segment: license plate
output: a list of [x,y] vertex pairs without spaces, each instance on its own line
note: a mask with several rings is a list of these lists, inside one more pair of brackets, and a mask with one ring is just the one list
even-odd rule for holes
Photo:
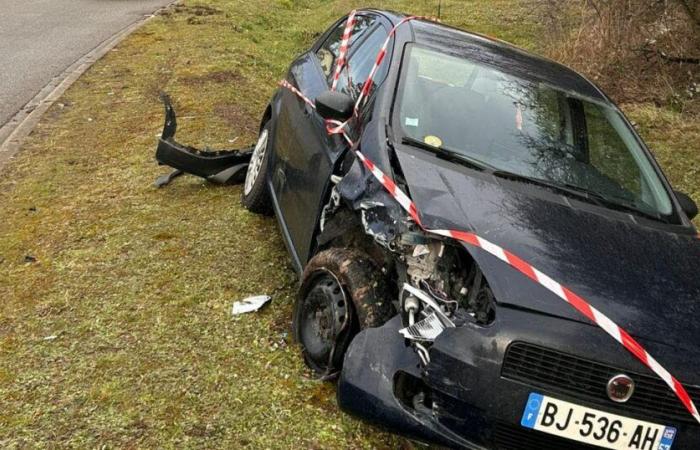
[[520,424],[525,427],[592,445],[610,449],[659,450],[670,450],[677,432],[676,428],[638,420],[578,405],[536,393],[530,393]]

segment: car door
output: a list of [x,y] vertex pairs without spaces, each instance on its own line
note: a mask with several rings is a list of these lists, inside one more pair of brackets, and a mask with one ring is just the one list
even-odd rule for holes
[[[294,255],[296,265],[300,268],[306,263],[312,250],[312,240],[318,223],[321,206],[328,189],[331,175],[335,165],[346,145],[339,136],[328,136],[324,121],[312,108],[292,92],[285,89],[282,93],[281,105],[276,127],[275,152],[276,156],[272,174],[272,187],[280,215],[279,219],[289,246]],[[297,59],[291,66],[287,80],[312,101],[320,94],[330,88],[342,37],[345,21],[341,21],[316,48]],[[384,37],[388,34],[377,16],[371,13],[357,16],[349,51],[349,63],[352,71],[352,61],[356,54],[368,54],[379,50],[381,43],[360,53],[369,37],[375,36],[370,43],[378,41],[375,33],[381,29]],[[344,72],[337,90],[351,92],[352,72]]]

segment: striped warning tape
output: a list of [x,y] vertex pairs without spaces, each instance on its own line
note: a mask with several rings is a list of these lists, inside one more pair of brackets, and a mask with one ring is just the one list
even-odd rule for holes
[[346,64],[347,54],[351,36],[355,23],[356,10],[353,10],[348,17],[346,23],[343,34],[338,57],[336,61],[336,66],[332,84],[331,90],[335,91],[342,71]]
[[[327,130],[329,134],[338,134],[344,137],[360,161],[421,228],[428,233],[448,237],[472,246],[480,248],[498,258],[556,295],[602,329],[657,375],[668,385],[695,420],[700,424],[700,414],[683,385],[647,352],[639,342],[607,316],[571,290],[559,283],[524,260],[505,249],[471,232],[451,230],[428,229],[423,226],[416,205],[405,192],[399,188],[393,180],[382,171],[356,147],[348,132],[348,122],[327,121]],[[404,19],[394,26],[379,52],[374,66],[356,103],[356,111],[362,106],[362,102],[368,95],[373,78],[385,57],[390,38],[394,36],[396,30],[399,26],[412,20],[425,19],[416,15]],[[305,102],[315,108],[314,103],[284,79],[280,85],[291,90]]]
[[374,83],[374,78],[386,55],[389,44],[393,38],[398,28],[405,23],[414,20],[430,20],[433,18],[422,16],[410,16],[404,18],[391,29],[378,53],[371,71],[367,79],[363,85],[361,92],[356,102],[355,111],[359,111],[369,94]]

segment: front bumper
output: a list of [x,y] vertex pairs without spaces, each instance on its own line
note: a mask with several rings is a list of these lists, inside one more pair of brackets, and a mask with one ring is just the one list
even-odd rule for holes
[[161,187],[167,184],[182,173],[188,173],[205,179],[213,183],[222,184],[233,184],[243,182],[252,153],[254,147],[247,147],[242,149],[226,150],[202,150],[178,143],[175,139],[175,134],[177,130],[177,121],[176,114],[170,99],[165,93],[161,96],[165,109],[165,118],[163,130],[158,142],[156,153],[156,160],[161,165],[166,165],[176,169],[172,174],[160,177],[156,182],[157,187]]
[[[579,404],[631,417],[676,427],[679,431],[673,449],[700,449],[700,428],[690,417],[674,421],[628,411],[603,399],[589,398],[503,376],[502,367],[507,348],[514,342],[523,342],[552,349],[588,360],[610,365],[631,373],[652,374],[646,368],[596,327],[577,322],[501,307],[495,324],[486,328],[470,324],[444,331],[430,350],[431,362],[423,372],[420,368],[418,358],[398,333],[402,321],[397,317],[380,328],[365,330],[356,337],[348,350],[338,387],[338,401],[342,409],[392,431],[418,440],[452,447],[467,448],[531,449],[538,448],[586,448],[575,443],[520,427],[520,420],[529,394],[534,391]],[[683,353],[652,342],[643,342],[652,354],[663,356],[664,364],[679,375],[698,373]]]

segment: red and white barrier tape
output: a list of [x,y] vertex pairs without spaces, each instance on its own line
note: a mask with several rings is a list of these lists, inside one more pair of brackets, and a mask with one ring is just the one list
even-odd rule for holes
[[316,108],[315,104],[309,99],[305,96],[296,88],[292,85],[286,80],[281,80],[279,83],[280,86],[285,88],[289,90],[300,98],[307,104],[315,110]]
[[348,17],[344,30],[338,57],[336,61],[336,66],[332,84],[331,90],[335,91],[343,68],[347,63],[347,53],[352,32],[355,22],[356,10],[353,10]]
[[403,19],[392,28],[386,38],[378,54],[373,67],[367,79],[363,85],[362,89],[355,106],[355,112],[359,111],[362,106],[363,101],[368,97],[372,86],[374,82],[374,78],[386,55],[389,43],[394,36],[398,28],[402,25],[412,20],[430,19],[431,18],[420,16],[410,16]]
[[[509,251],[471,232],[451,230],[432,230],[424,227],[414,202],[397,186],[393,180],[382,171],[357,148],[347,132],[347,122],[326,121],[329,134],[339,134],[343,136],[363,164],[421,228],[428,233],[448,237],[472,246],[480,248],[495,256],[556,295],[602,329],[657,375],[668,385],[695,420],[700,424],[700,414],[683,385],[652,357],[631,335],[596,308],[572,291],[537,269],[527,262]],[[375,75],[385,56],[390,39],[401,24],[424,17],[412,16],[404,19],[392,28],[378,55],[374,66],[362,90],[355,107],[356,112],[368,94]],[[308,104],[315,108],[314,103],[284,79],[279,85],[289,89]],[[347,45],[342,54],[344,60],[347,50]],[[352,15],[354,21],[354,10]]]

